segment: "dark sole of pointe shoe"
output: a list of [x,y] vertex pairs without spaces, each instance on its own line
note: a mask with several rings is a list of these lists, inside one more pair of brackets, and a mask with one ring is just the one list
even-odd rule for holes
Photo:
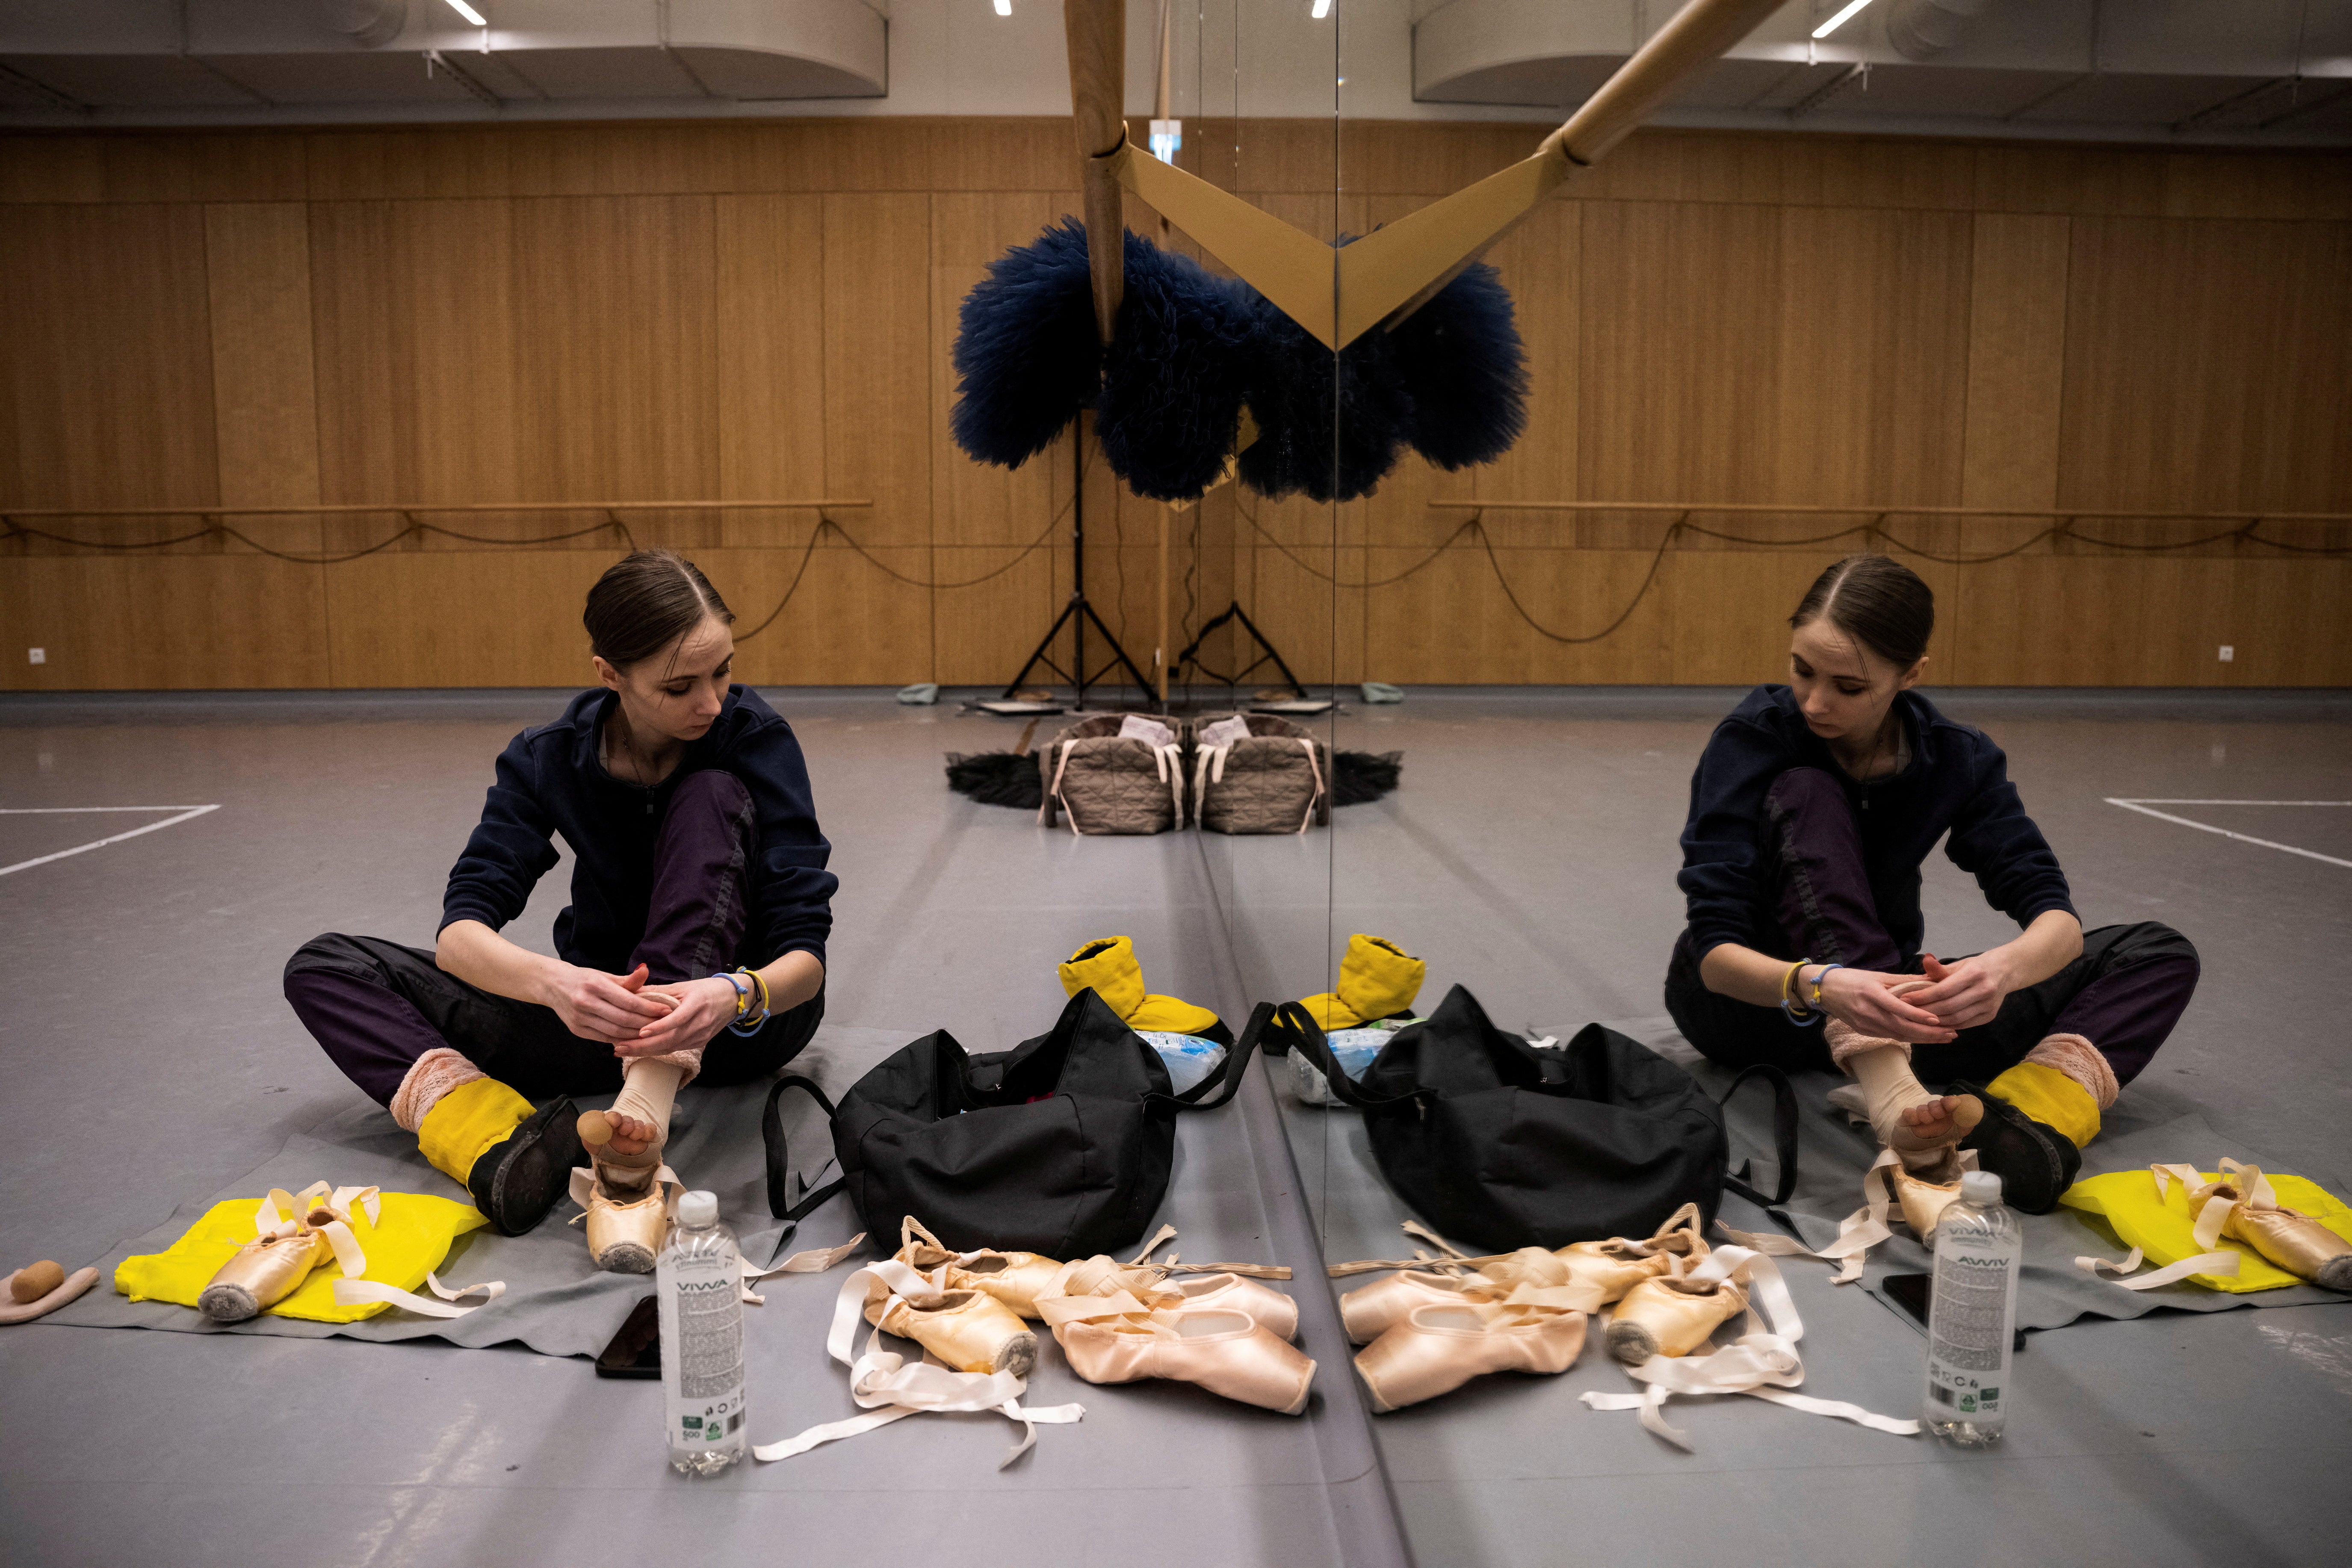
[[2325,1288],[2340,1292],[2352,1294],[2352,1255],[2347,1255],[2332,1259],[2321,1267],[2315,1277],[2315,1282]]
[[2081,1152],[2068,1138],[1978,1085],[1961,1082],[1951,1085],[1951,1093],[1975,1095],[1984,1107],[1983,1121],[1959,1142],[1962,1149],[1976,1151],[1979,1168],[2002,1177],[2002,1202],[2018,1212],[2039,1215],[2054,1211],[2063,1194],[2072,1185],[2080,1168]]
[[585,1162],[576,1128],[577,1111],[569,1097],[561,1097],[525,1119],[509,1137],[483,1153],[469,1173],[467,1186],[477,1206],[501,1235],[519,1236],[535,1227],[568,1189],[571,1168]]
[[245,1287],[231,1285],[208,1286],[200,1295],[197,1305],[200,1311],[210,1320],[225,1323],[241,1321],[257,1315],[260,1309],[254,1296]]
[[641,1275],[652,1273],[656,1266],[655,1254],[642,1247],[630,1242],[610,1247],[601,1258],[594,1259],[598,1268],[604,1271]]
[[1639,1365],[1659,1353],[1659,1342],[1646,1327],[1636,1322],[1612,1321],[1606,1337],[1606,1345],[1612,1357],[1628,1365]]
[[1025,1378],[1034,1371],[1038,1347],[1034,1334],[1024,1333],[1007,1340],[998,1353],[993,1371]]

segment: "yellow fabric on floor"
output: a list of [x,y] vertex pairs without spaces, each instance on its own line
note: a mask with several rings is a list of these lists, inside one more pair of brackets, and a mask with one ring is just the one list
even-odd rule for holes
[[1987,1087],[1990,1092],[2070,1139],[2078,1148],[2086,1147],[2098,1132],[2102,1121],[2098,1102],[2088,1089],[2055,1068],[2038,1063],[2021,1062],[2000,1072]]
[[[382,1193],[378,1221],[372,1226],[361,1206],[353,1204],[350,1226],[368,1262],[362,1278],[414,1293],[444,1260],[457,1237],[488,1225],[487,1217],[471,1206],[435,1195]],[[246,1243],[255,1238],[258,1199],[236,1199],[217,1204],[163,1253],[129,1257],[115,1270],[114,1289],[133,1300],[162,1300],[192,1308],[218,1269]],[[389,1303],[337,1305],[332,1286],[343,1275],[331,1257],[287,1298],[266,1310],[269,1314],[331,1323],[354,1322],[388,1310]]]
[[[2196,1245],[2187,1190],[2178,1182],[2168,1183],[2164,1196],[2158,1198],[2152,1171],[2143,1167],[2080,1180],[2059,1199],[2066,1206],[2103,1216],[2126,1246],[2139,1247],[2148,1266],[2165,1266],[2210,1250],[2229,1249],[2242,1255],[2236,1277],[2193,1274],[2188,1278],[2196,1283],[2224,1291],[2244,1293],[2305,1282],[2271,1263],[2252,1247],[2225,1237],[2211,1249]],[[2352,1210],[2316,1184],[2298,1176],[2267,1173],[2280,1206],[2308,1215],[2335,1233],[2352,1241]],[[2209,1172],[2202,1174],[2207,1183],[2222,1179],[2221,1173]]]
[[1130,937],[1121,936],[1087,942],[1057,968],[1067,996],[1090,987],[1133,1029],[1197,1035],[1219,1023],[1216,1013],[1170,995],[1147,994]]
[[493,1079],[480,1078],[463,1084],[443,1095],[426,1110],[418,1131],[419,1148],[429,1163],[464,1188],[474,1164],[484,1152],[507,1139],[533,1110],[532,1104],[509,1087]]
[[1352,1027],[1410,1010],[1425,978],[1426,963],[1383,939],[1359,932],[1351,937],[1334,991],[1303,998],[1301,1004],[1326,1032]]

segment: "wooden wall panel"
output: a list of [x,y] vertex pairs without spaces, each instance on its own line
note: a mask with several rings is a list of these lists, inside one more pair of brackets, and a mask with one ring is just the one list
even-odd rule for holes
[[719,485],[716,294],[717,259],[714,208],[708,196],[556,197],[514,203],[515,380],[531,392],[515,406],[518,500],[699,500],[716,495]]
[[312,281],[321,500],[336,505],[383,501],[465,502],[525,499],[516,442],[516,288],[514,203],[487,200],[315,203],[311,214]]
[[[740,612],[747,678],[782,683],[1007,680],[1069,593],[1066,445],[1011,473],[971,464],[950,438],[957,309],[989,261],[1076,204],[1064,120],[866,120],[1,134],[0,506],[870,496],[815,545],[807,512],[631,514],[629,537],[692,551]],[[2352,510],[2352,163],[2336,154],[1646,131],[1499,245],[1533,379],[1529,434],[1497,464],[1447,475],[1406,454],[1371,497],[1333,507],[1220,490],[1178,521],[1173,644],[1237,597],[1307,677],[1349,681],[1751,681],[1780,670],[1782,605],[1860,534],[1796,546],[1830,525],[1802,512],[1694,518],[1757,544],[1685,533],[1622,628],[1589,645],[1540,637],[1503,599],[1486,542],[1529,616],[1570,637],[1606,626],[1639,588],[1668,519],[1639,512],[1490,511],[1473,535],[1436,499]],[[397,534],[398,513],[236,521],[261,546],[299,554],[390,546],[351,563],[304,566],[215,534],[130,559],[30,536],[0,537],[0,653],[22,626],[51,663],[0,666],[0,687],[568,683],[579,678],[578,595],[624,542],[593,514],[443,517],[499,544]],[[2352,683],[2352,564],[2219,542],[2178,553],[2119,554],[2020,519],[1897,520],[1884,542],[1937,589],[1939,683]],[[1195,121],[1187,164],[1319,237],[1387,223],[1528,153],[1531,126]],[[1118,492],[1097,464],[1088,482],[1089,591],[1139,660],[1157,641],[1159,508]],[[2100,520],[2081,533],[2144,546],[2193,539],[2209,525]],[[61,531],[121,545],[187,531],[185,521],[82,520]],[[2265,523],[2310,549],[2352,546],[2352,525]],[[1949,556],[2021,552],[1989,565],[1945,565],[1907,548]],[[1220,633],[1203,658],[1230,668],[1234,639]]]
[[1974,217],[1962,505],[2047,507],[2056,505],[2065,351],[2069,221],[2066,216],[1979,213]]
[[301,203],[214,204],[205,207],[211,349],[220,499],[226,505],[306,505],[320,500],[318,416],[313,373],[310,266],[307,207]]
[[2336,223],[2242,222],[2084,216],[2073,220],[2060,501],[2068,506],[2168,509],[2249,507],[2305,510],[2352,510],[2352,226]]
[[[724,195],[716,202],[719,494],[721,499],[819,499],[824,484],[824,207],[821,196],[788,195]],[[785,520],[730,516],[746,543],[754,526],[765,535]],[[797,513],[790,521],[797,526],[810,520]]]
[[207,505],[218,500],[204,215],[198,206],[142,205],[13,207],[6,212],[7,237],[0,250],[0,495],[8,504],[37,506]]
[[1769,493],[1775,468],[1773,395],[1780,384],[1782,224],[1778,209],[1759,205],[1596,201],[1584,203],[1579,458],[1583,498],[1635,500],[1761,501],[1786,499]]

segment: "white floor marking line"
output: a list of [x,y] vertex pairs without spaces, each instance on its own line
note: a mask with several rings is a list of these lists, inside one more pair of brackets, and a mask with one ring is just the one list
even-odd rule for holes
[[2318,806],[2352,807],[2352,801],[2301,800],[2270,800],[2198,798],[2131,797],[2127,800],[2115,800],[2116,805],[2172,805],[2262,806]]
[[[2139,800],[2104,796],[2106,803],[2149,816],[2224,837],[2231,839],[2266,847],[2352,869],[2352,861],[2307,849],[2237,832],[2153,809]],[[2197,802],[2168,801],[2164,804],[2192,804],[2241,805],[2345,805],[2348,802],[2263,802],[2238,800],[2216,801]]]
[[220,808],[217,803],[194,806],[42,808],[0,808],[0,815],[54,815],[109,812],[177,811],[179,815],[112,836],[12,865],[0,868],[0,876],[5,876],[165,828]]

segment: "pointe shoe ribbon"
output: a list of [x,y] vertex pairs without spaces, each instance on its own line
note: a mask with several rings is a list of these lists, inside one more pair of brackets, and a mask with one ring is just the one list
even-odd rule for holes
[[862,1352],[855,1350],[856,1331],[865,1312],[868,1285],[877,1281],[887,1289],[883,1317],[909,1298],[926,1299],[941,1293],[932,1279],[894,1258],[869,1265],[848,1275],[840,1289],[827,1343],[828,1354],[849,1368],[851,1395],[867,1414],[814,1426],[783,1441],[752,1447],[758,1461],[775,1461],[925,1412],[995,1411],[1022,1425],[1024,1437],[999,1460],[999,1469],[1025,1454],[1035,1442],[1034,1423],[1062,1424],[1082,1420],[1085,1408],[1075,1403],[1049,1407],[1024,1406],[1018,1402],[1027,1380],[1010,1372],[961,1373],[925,1361],[909,1364],[902,1355],[879,1348],[883,1331],[877,1326],[869,1334]]
[[1808,1413],[1843,1419],[1893,1435],[1917,1435],[1919,1422],[1880,1415],[1850,1403],[1820,1399],[1789,1392],[1802,1383],[1804,1369],[1795,1346],[1804,1331],[1793,1301],[1771,1256],[1742,1246],[1720,1247],[1685,1278],[1697,1285],[1747,1285],[1747,1329],[1734,1343],[1697,1359],[1658,1354],[1628,1370],[1629,1375],[1648,1386],[1642,1394],[1587,1392],[1579,1397],[1595,1410],[1638,1410],[1643,1427],[1688,1451],[1693,1447],[1686,1433],[1664,1419],[1664,1402],[1674,1394],[1746,1394]]

